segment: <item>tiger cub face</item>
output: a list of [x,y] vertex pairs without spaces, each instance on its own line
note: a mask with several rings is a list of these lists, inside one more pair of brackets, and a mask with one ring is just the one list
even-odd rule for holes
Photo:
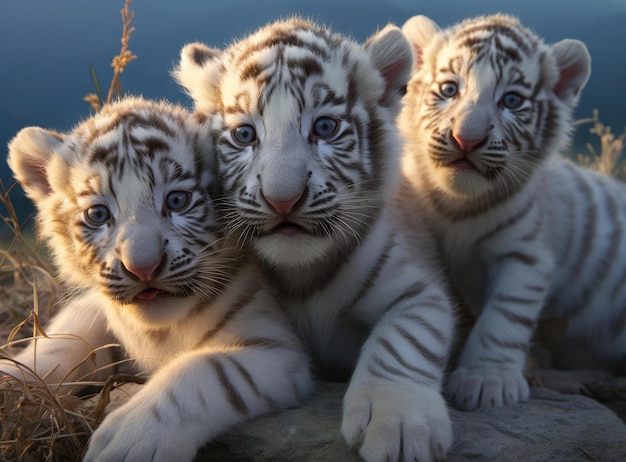
[[583,43],[573,40],[564,40],[553,45],[547,45],[514,18],[502,14],[467,20],[443,31],[427,17],[419,16],[410,19],[403,27],[403,32],[413,47],[415,58],[414,74],[405,97],[406,106],[400,119],[401,130],[409,142],[409,149],[416,157],[431,188],[458,200],[510,194],[520,187],[546,155],[558,151],[568,139],[571,114],[590,72],[590,57]]
[[213,124],[219,177],[225,198],[226,225],[244,239],[253,241],[257,254],[272,267],[305,267],[354,248],[375,219],[386,192],[394,182],[398,150],[393,124],[403,87],[408,80],[412,61],[410,49],[398,28],[388,27],[362,45],[305,20],[291,19],[270,24],[221,52],[196,42],[182,49],[180,65],[174,74],[195,101],[197,110],[203,113],[217,113]]
[[215,296],[224,280],[225,251],[221,251],[215,224],[214,212],[208,193],[211,183],[210,156],[201,153],[196,140],[200,131],[200,124],[181,108],[137,99],[127,99],[110,106],[76,127],[71,133],[63,134],[33,127],[23,129],[10,144],[9,164],[21,184],[38,209],[37,222],[40,237],[48,241],[63,280],[76,289],[96,289],[147,324],[163,324],[181,319],[198,304]]

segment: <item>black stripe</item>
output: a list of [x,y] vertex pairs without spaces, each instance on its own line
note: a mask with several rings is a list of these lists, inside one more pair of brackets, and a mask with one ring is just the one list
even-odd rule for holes
[[401,366],[410,371],[417,374],[432,380],[436,380],[436,376],[429,372],[425,370],[414,365],[408,363],[398,352],[393,346],[390,342],[382,338],[378,338],[378,343],[380,343],[383,347]]
[[426,284],[420,281],[418,281],[413,284],[407,288],[406,288],[404,292],[397,297],[390,303],[386,307],[383,312],[386,312],[403,302],[409,300],[418,295],[426,289]]
[[267,338],[263,337],[253,337],[251,338],[246,338],[241,340],[238,345],[248,348],[252,348],[257,347],[267,349],[294,349],[291,345],[276,339]]
[[575,182],[582,197],[586,198],[588,206],[583,209],[588,211],[584,218],[584,223],[577,223],[583,230],[583,234],[581,238],[579,252],[565,280],[574,287],[577,287],[580,282],[585,262],[588,260],[591,252],[592,244],[596,238],[598,211],[597,205],[593,201],[593,191],[586,178],[577,168],[570,168],[570,172],[572,172]]
[[437,355],[428,348],[409,332],[401,326],[394,324],[393,326],[404,339],[428,361],[439,368],[441,368],[446,364],[446,359]]
[[526,305],[537,304],[542,304],[543,300],[532,299],[516,296],[505,294],[499,294],[495,296],[495,300],[506,303],[510,303]]
[[235,410],[242,414],[247,415],[249,411],[248,408],[239,392],[237,391],[228,377],[222,364],[214,357],[209,357],[208,359],[211,365],[214,369],[225,393],[228,399]]
[[254,393],[258,397],[266,402],[273,408],[278,408],[277,403],[270,397],[262,393],[259,389],[253,378],[247,369],[238,361],[234,358],[228,355],[228,360],[233,364],[240,374],[244,379],[248,386]]
[[511,259],[519,261],[523,263],[528,266],[534,266],[538,262],[537,258],[522,252],[512,251],[507,253],[497,256],[497,261],[500,262]]
[[258,286],[252,286],[231,305],[224,315],[213,328],[206,333],[196,346],[196,348],[211,341],[211,339],[219,333],[234,317],[240,311],[252,301],[260,290]]
[[609,325],[611,338],[613,340],[620,335],[626,335],[626,305],[622,304],[619,309],[615,310],[615,308],[613,314],[611,317],[611,321]]
[[525,327],[530,330],[534,329],[536,322],[535,318],[528,317],[515,313],[510,312],[507,308],[496,305],[492,308],[511,322]]
[[567,221],[571,225],[566,227],[566,236],[564,240],[564,244],[563,248],[565,253],[564,252],[563,259],[559,262],[564,264],[572,254],[571,250],[574,248],[574,240],[576,227],[572,224],[576,223],[576,219],[577,203],[571,195],[565,195],[566,203]]
[[595,269],[585,272],[591,275],[586,280],[583,292],[577,301],[577,305],[570,305],[567,309],[567,315],[574,317],[581,313],[584,309],[588,307],[593,294],[597,291],[599,286],[604,282],[607,276],[615,265],[617,259],[616,256],[620,255],[619,250],[623,231],[616,219],[619,212],[619,207],[612,194],[603,187],[604,183],[597,184],[601,191],[601,195],[605,200],[605,208],[608,219],[607,222],[611,229],[611,234],[607,245],[603,255],[596,260]]
[[[509,357],[505,355],[502,355],[498,358],[490,356],[482,355],[477,358],[478,362],[482,363],[486,362],[494,364],[503,365],[508,365],[512,364],[516,362],[514,359]],[[495,353],[493,350],[488,353]]]
[[532,227],[520,238],[521,241],[526,242],[530,242],[535,240],[543,228],[543,214],[538,212],[536,220]]
[[353,299],[347,304],[339,310],[339,316],[342,316],[356,306],[357,304],[374,285],[379,276],[382,269],[389,259],[389,251],[396,245],[394,232],[388,236],[387,242],[380,253],[377,260],[369,271],[369,275],[363,283]]
[[[619,300],[619,296],[621,292],[626,286],[626,264],[622,270],[621,274],[616,280],[616,282],[613,287],[610,294],[610,298],[611,302],[615,303]],[[625,261],[621,263],[626,263]]]
[[547,292],[548,288],[545,286],[541,285],[525,284],[523,287],[526,289],[536,293],[543,293]]
[[487,332],[483,334],[480,340],[481,344],[486,348],[492,348],[494,344],[499,347],[509,349],[520,350],[526,352],[529,346],[527,342],[517,342],[504,340],[499,338],[492,332]]
[[517,223],[533,208],[534,204],[533,200],[529,200],[527,205],[516,214],[510,217],[504,222],[499,224],[494,228],[486,233],[476,240],[476,244],[479,244],[484,241],[492,237],[504,229],[511,227]]
[[[412,379],[412,377],[405,372],[393,367],[386,363],[379,357],[375,357],[369,365],[368,370],[373,374],[381,378],[393,381],[396,377],[403,377],[407,379]],[[388,373],[384,376],[383,372]]]
[[[421,316],[413,312],[408,313],[403,313],[401,318],[410,320],[417,323],[423,327],[431,333],[439,342],[443,344],[447,342],[447,338],[441,330],[437,328],[429,321],[428,321]],[[420,307],[424,305],[420,303]]]

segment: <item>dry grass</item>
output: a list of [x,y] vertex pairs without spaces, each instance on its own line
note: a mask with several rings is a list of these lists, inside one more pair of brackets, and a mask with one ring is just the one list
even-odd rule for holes
[[[88,394],[79,397],[68,392],[61,393],[24,365],[14,361],[11,356],[27,343],[42,337],[48,337],[43,327],[53,314],[53,307],[60,298],[62,291],[55,278],[53,268],[42,245],[32,238],[19,220],[10,197],[13,186],[7,190],[0,181],[0,202],[4,209],[0,219],[9,230],[12,237],[0,250],[0,307],[0,339],[5,342],[0,351],[0,359],[8,360],[37,379],[28,381],[23,377],[12,378],[5,376],[0,379],[0,459],[8,461],[58,461],[79,460],[91,434],[104,417],[104,413],[110,400],[109,393],[120,384],[128,382],[143,382],[140,377],[122,375],[113,376],[105,383],[91,383],[92,391],[101,389],[100,396],[87,401]],[[95,70],[91,69],[97,92],[84,98],[96,111],[121,95],[120,77],[125,67],[136,58],[128,48],[130,36],[135,29],[131,25],[134,15],[130,8],[131,0],[125,0],[121,13],[123,27],[120,53],[112,59],[113,77],[105,100],[103,99]]]
[[[0,454],[4,460],[32,461],[53,460],[72,460],[80,453],[90,433],[83,416],[81,400],[75,396],[58,394],[41,380],[29,383],[24,380],[14,380],[4,377],[0,391],[0,421],[2,428],[0,439]],[[9,359],[11,353],[19,350],[30,337],[34,338],[46,335],[41,326],[52,314],[52,308],[60,293],[49,262],[43,256],[45,252],[24,233],[10,198],[10,191],[5,191],[1,182],[2,194],[0,198],[4,211],[1,219],[13,234],[13,238],[0,252],[0,294],[3,310],[0,314],[0,332],[7,342],[0,353],[0,358]]]
[[92,412],[80,397],[68,394],[60,394],[41,381],[35,382],[23,382],[10,388],[2,390],[2,430],[0,450],[3,460],[12,461],[51,461],[78,460],[93,430],[94,418],[90,415]]
[[58,295],[58,289],[51,263],[44,257],[46,253],[37,242],[33,241],[23,229],[10,198],[12,187],[7,190],[0,180],[0,203],[4,209],[4,213],[0,215],[0,219],[11,232],[12,238],[0,251],[0,296],[3,300],[2,305],[5,310],[0,313],[0,332],[6,332],[7,325],[11,326],[7,340],[9,342],[19,339],[21,333],[26,326],[31,326],[33,335],[38,334],[39,326],[38,320],[40,316],[49,317],[54,303]]
[[574,122],[575,125],[587,124],[591,124],[590,133],[597,136],[600,144],[598,152],[592,143],[587,143],[588,155],[578,154],[578,163],[590,169],[595,170],[610,176],[613,176],[622,180],[626,180],[626,165],[623,158],[624,143],[626,139],[626,126],[623,134],[619,136],[615,136],[610,127],[603,124],[599,119],[599,111],[595,109],[591,118],[583,119]]

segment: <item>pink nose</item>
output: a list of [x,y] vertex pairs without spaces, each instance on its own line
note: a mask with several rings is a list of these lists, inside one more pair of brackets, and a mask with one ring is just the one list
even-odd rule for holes
[[138,277],[140,281],[149,281],[153,279],[157,268],[161,265],[161,260],[145,268],[135,268],[128,265],[124,265],[127,271]]
[[265,199],[277,213],[284,215],[288,215],[297,209],[298,203],[302,197],[302,194],[298,194],[298,195],[289,200],[283,201],[274,200],[266,196],[265,195]]
[[452,136],[454,140],[459,147],[463,152],[469,152],[473,150],[476,146],[483,142],[485,138],[479,139],[466,139],[454,133]]

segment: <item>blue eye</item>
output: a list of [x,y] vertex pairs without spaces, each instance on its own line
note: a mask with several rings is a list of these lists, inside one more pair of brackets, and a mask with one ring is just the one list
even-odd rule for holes
[[180,211],[184,209],[190,202],[191,198],[191,193],[184,191],[173,191],[168,193],[166,197],[165,204],[168,210],[173,211]]
[[515,92],[508,92],[503,96],[502,100],[502,104],[506,109],[514,110],[520,108],[525,101],[525,98],[519,94]]
[[111,217],[110,211],[106,206],[102,205],[95,205],[85,210],[84,215],[86,220],[92,225],[99,226],[107,222]]
[[322,138],[328,138],[332,136],[337,132],[339,125],[338,121],[332,117],[323,116],[316,119],[313,125],[313,132],[315,136]]
[[442,83],[439,87],[439,90],[442,96],[446,98],[451,98],[457,95],[458,91],[458,87],[457,83],[452,81]]
[[256,133],[255,129],[252,125],[246,124],[240,126],[233,129],[231,133],[236,142],[241,145],[246,146],[252,144],[256,139]]

